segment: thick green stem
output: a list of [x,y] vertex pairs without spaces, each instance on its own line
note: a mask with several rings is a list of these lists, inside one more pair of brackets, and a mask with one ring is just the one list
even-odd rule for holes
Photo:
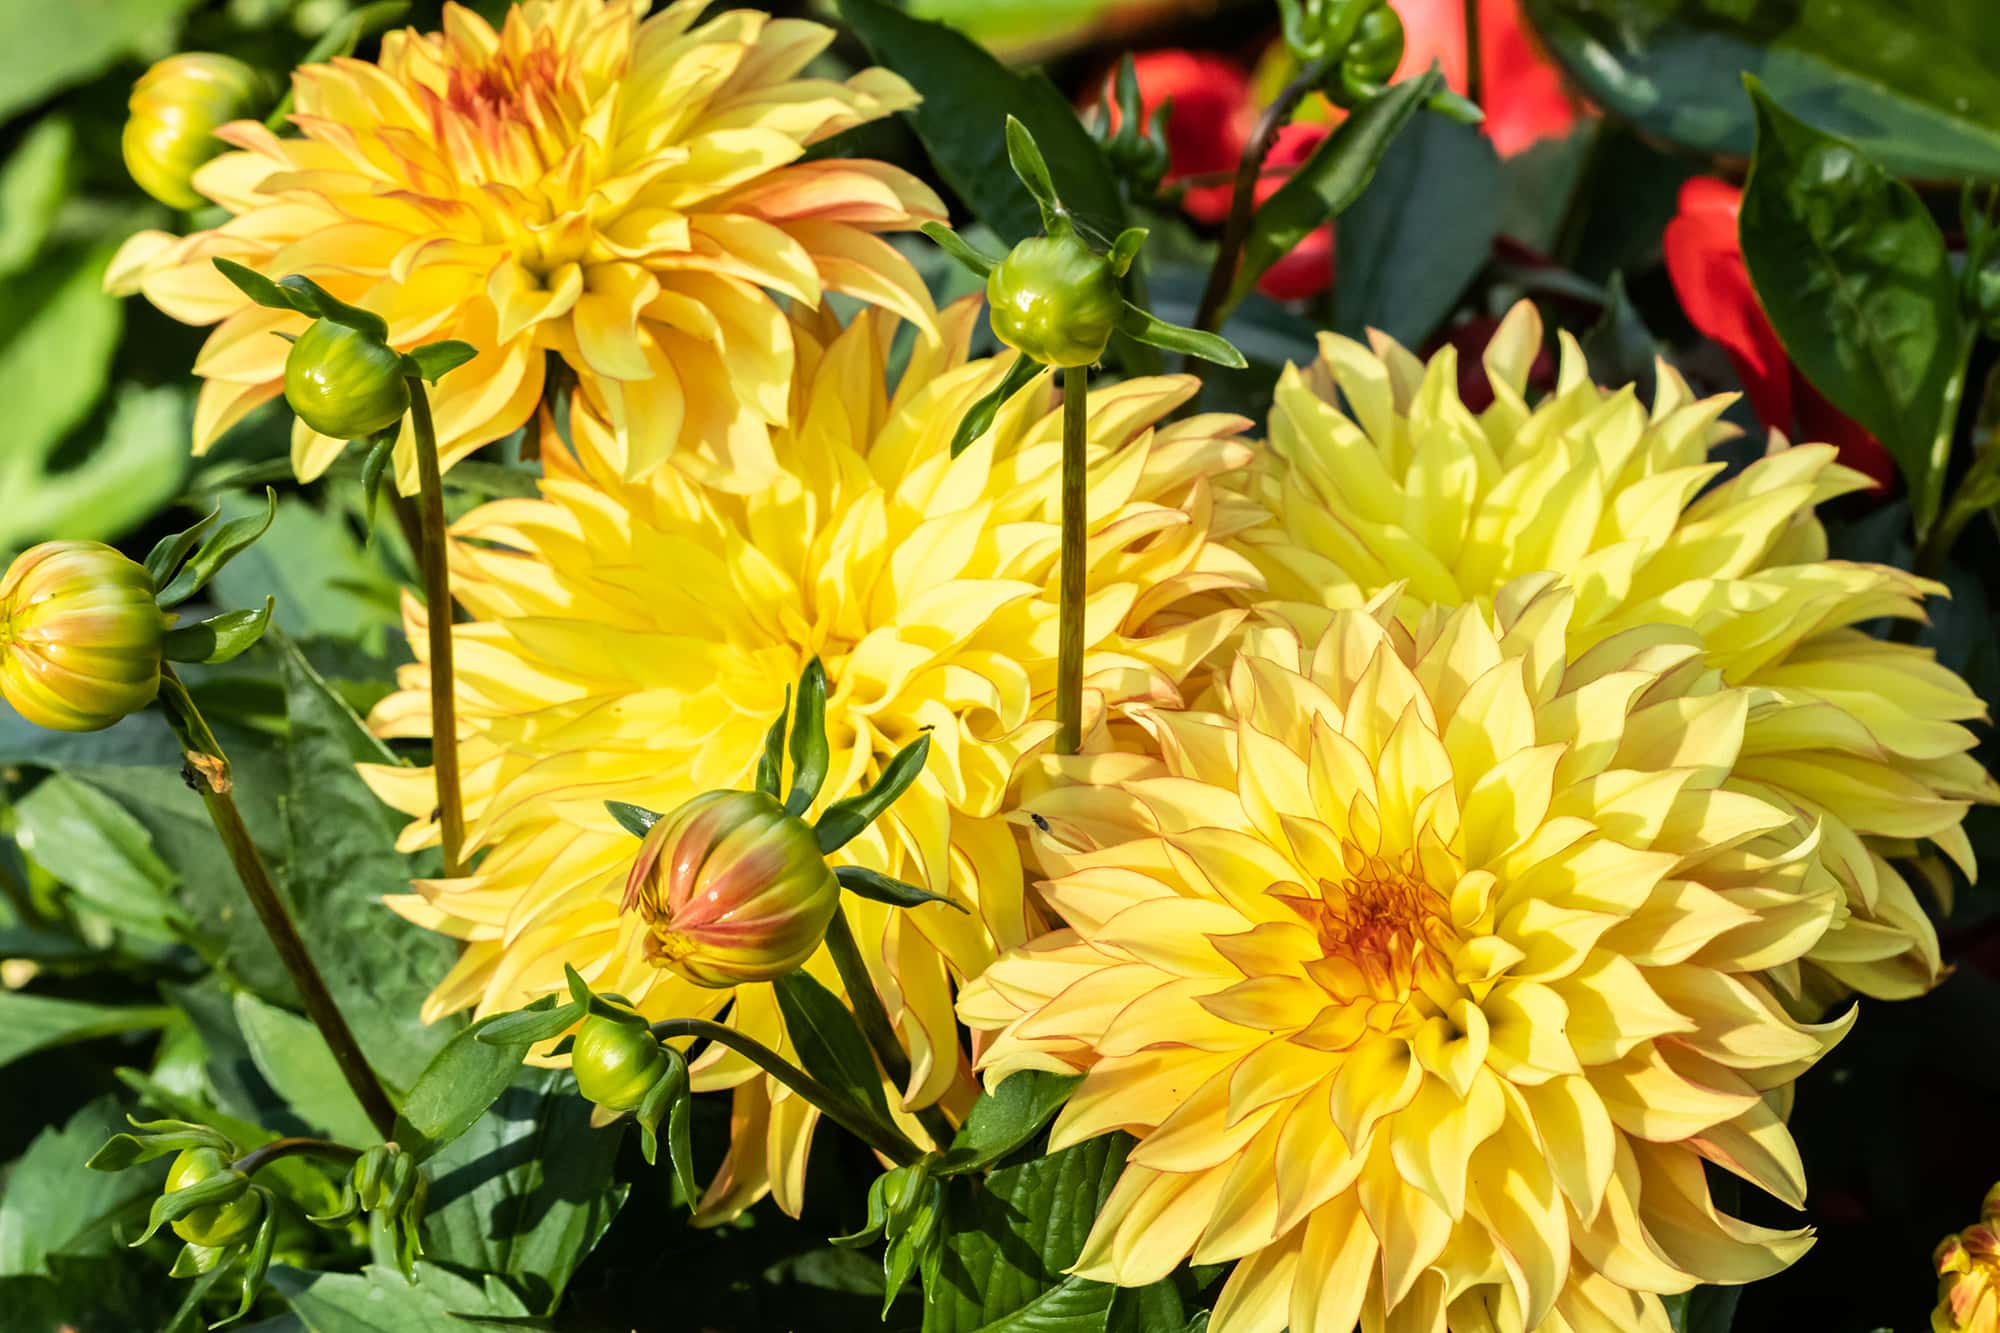
[[1079,752],[1082,739],[1082,695],[1085,580],[1087,525],[1086,455],[1087,441],[1087,367],[1068,367],[1063,371],[1063,440],[1061,470],[1061,527],[1057,701],[1058,722],[1057,751],[1065,755]]
[[831,1089],[760,1042],[724,1024],[698,1018],[675,1018],[653,1023],[649,1031],[661,1040],[683,1037],[706,1039],[738,1052],[859,1139],[902,1166],[915,1161],[924,1153],[892,1125],[887,1125],[843,1095]]
[[463,810],[455,715],[452,623],[453,619],[440,461],[427,393],[420,376],[409,376],[413,433],[420,485],[419,511],[422,545],[419,555],[425,586],[433,753],[444,876],[460,875],[464,835]]
[[2000,494],[2000,363],[1988,373],[1971,441],[1974,457],[1951,500],[1917,548],[1913,571],[1929,579],[1939,577],[1945,570],[1950,554],[1966,525],[1981,512],[1991,508]]
[[1335,62],[1328,58],[1310,62],[1279,94],[1261,116],[1236,172],[1230,210],[1213,266],[1210,270],[1193,326],[1208,332],[1220,331],[1245,242],[1249,235],[1256,184],[1278,132],[1290,119],[1302,99],[1322,83]]
[[[858,1024],[892,1085],[902,1094],[906,1093],[911,1075],[910,1063],[867,969],[843,907],[835,912],[824,940],[839,975]],[[914,1113],[938,1148],[948,1147],[956,1131],[938,1108],[932,1105]]]
[[285,1157],[303,1155],[344,1163],[351,1163],[363,1156],[360,1150],[339,1143],[308,1137],[284,1137],[253,1149],[231,1164],[231,1169],[248,1176],[270,1163]]
[[1938,517],[1972,351],[1977,337],[1977,327],[1967,320],[1962,326],[1951,375],[1945,386],[1940,415],[1923,484],[1912,494],[1913,528],[1920,547],[1927,542]]
[[233,799],[228,760],[176,674],[167,666],[163,671],[159,701],[185,752],[185,776],[200,795],[232,864],[272,945],[298,990],[309,1018],[320,1032],[358,1102],[384,1139],[391,1138],[396,1120],[395,1107],[362,1052],[311,957],[276,889]]

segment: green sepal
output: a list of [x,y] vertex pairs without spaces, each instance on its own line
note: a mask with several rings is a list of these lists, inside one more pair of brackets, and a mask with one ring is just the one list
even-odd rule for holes
[[277,505],[275,491],[266,486],[266,510],[260,515],[250,515],[222,524],[156,595],[156,602],[162,609],[169,609],[189,599],[232,559],[262,536],[274,519]]
[[226,1170],[179,1190],[164,1194],[155,1200],[150,1210],[147,1229],[130,1244],[135,1247],[144,1244],[162,1227],[201,1207],[229,1203],[241,1196],[249,1187],[249,1179],[238,1171]]
[[1485,113],[1477,104],[1448,87],[1443,87],[1429,97],[1424,104],[1426,108],[1461,124],[1472,126],[1483,124],[1486,119]]
[[1129,227],[1118,234],[1107,257],[1114,274],[1122,278],[1129,272],[1149,234],[1147,228]]
[[819,794],[829,768],[830,756],[825,725],[825,706],[827,691],[827,677],[820,659],[816,656],[805,665],[798,683],[797,708],[791,729],[789,748],[794,780],[785,802],[786,812],[795,816],[804,815]]
[[142,1122],[128,1116],[128,1122],[141,1131],[138,1135],[122,1133],[115,1135],[85,1163],[87,1169],[114,1172],[166,1155],[190,1148],[211,1148],[233,1157],[236,1149],[229,1139],[210,1127],[190,1122],[171,1120]]
[[846,1248],[859,1248],[871,1244],[882,1235],[887,1223],[886,1189],[889,1173],[885,1173],[874,1180],[867,1194],[867,1218],[862,1228],[850,1234],[828,1238],[830,1244]]
[[955,458],[989,429],[1003,404],[1039,374],[1043,367],[1025,355],[1017,355],[999,385],[975,402],[961,419],[954,433],[950,447],[950,456]]
[[393,455],[394,448],[401,423],[397,427],[380,433],[370,442],[361,473],[361,483],[364,507],[364,522],[367,539],[372,542],[377,502],[381,484]]
[[518,1010],[491,1018],[478,1027],[474,1038],[483,1043],[502,1046],[533,1045],[560,1036],[584,1017],[585,1007],[573,1003],[558,1005],[554,995],[544,995]]
[[1228,368],[1243,369],[1248,362],[1237,348],[1221,335],[1169,323],[1127,302],[1119,320],[1119,330],[1138,341],[1186,355],[1194,356]]
[[350,1178],[353,1183],[362,1211],[374,1212],[382,1201],[385,1179],[389,1163],[382,1145],[377,1145],[365,1151],[352,1168]]
[[218,507],[189,527],[164,537],[154,546],[143,563],[156,588],[163,587],[170,579],[207,531],[219,518],[221,511]]
[[197,1277],[215,1270],[228,1258],[229,1247],[206,1247],[187,1241],[177,1254],[169,1273],[170,1277],[181,1279]]
[[669,1161],[677,1184],[687,1201],[691,1212],[697,1209],[699,1198],[692,1165],[690,1121],[691,1103],[691,1081],[684,1054],[675,1047],[663,1046],[668,1064],[636,1109],[636,1120],[640,1131],[642,1152],[649,1165],[657,1162],[657,1129],[664,1119]]
[[209,1327],[216,1328],[246,1316],[254,1305],[267,1273],[274,1248],[277,1228],[274,1210],[266,1198],[263,1219],[246,1253],[241,1280],[241,1299],[235,1313]]
[[651,829],[662,817],[661,813],[636,805],[623,802],[607,801],[604,806],[620,826],[635,837],[644,838]]
[[842,888],[861,897],[901,908],[912,908],[932,903],[942,904],[969,914],[969,908],[949,896],[940,895],[865,867],[847,865],[835,867],[835,875]]
[[311,318],[322,319],[351,328],[376,341],[386,341],[388,332],[386,322],[373,312],[341,301],[311,279],[301,274],[293,274],[275,282],[233,260],[217,257],[212,262],[222,274],[255,303],[266,308],[290,310]]
[[983,279],[990,275],[991,270],[1002,262],[1002,257],[989,256],[966,240],[960,233],[938,222],[925,222],[920,228],[921,232],[961,265]]
[[573,966],[565,963],[565,978],[574,1004],[582,1011],[581,1016],[601,1017],[624,1026],[647,1027],[647,1020],[628,1008],[621,1008],[611,1000],[629,1003],[619,996],[605,996],[594,993]]
[[353,1173],[351,1169],[343,1180],[339,1198],[334,1208],[324,1214],[308,1214],[307,1220],[317,1225],[328,1227],[343,1226],[361,1213],[359,1197],[353,1181]]
[[783,773],[783,754],[786,731],[790,715],[792,693],[789,682],[785,687],[784,702],[779,716],[767,731],[756,769],[756,789],[776,800],[781,798]]
[[170,661],[207,664],[218,664],[230,661],[257,643],[267,628],[275,607],[275,598],[267,595],[264,606],[255,610],[245,609],[224,612],[198,623],[169,631],[163,641],[163,655]]
[[474,359],[479,350],[472,344],[456,340],[444,340],[414,348],[402,358],[410,372],[435,385],[444,375]]
[[842,847],[884,812],[916,779],[923,769],[928,753],[930,738],[927,731],[900,750],[885,766],[878,780],[862,792],[834,803],[825,810],[815,826],[817,842],[821,853],[830,853]]
[[1058,196],[1045,159],[1031,132],[1018,118],[1010,114],[1007,118],[1005,132],[1008,157],[1014,172],[1035,199],[1040,210],[1045,230],[1051,234],[1069,231],[1070,223]]

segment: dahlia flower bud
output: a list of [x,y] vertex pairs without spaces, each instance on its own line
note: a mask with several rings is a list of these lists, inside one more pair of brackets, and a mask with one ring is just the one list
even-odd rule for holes
[[[662,1046],[641,1021],[628,1023],[593,1013],[583,1021],[571,1053],[572,1066],[580,1094],[597,1105],[615,1113],[636,1110],[668,1067],[668,1058]],[[630,1006],[618,1006],[630,1013]]]
[[238,59],[214,53],[180,53],[157,62],[135,83],[129,102],[130,115],[122,133],[122,152],[129,175],[152,197],[174,208],[193,209],[205,202],[190,184],[194,171],[226,147],[213,132],[226,123],[253,114],[265,91],[257,71]]
[[1000,340],[1041,365],[1060,367],[1088,366],[1101,359],[1124,306],[1111,258],[1094,250],[1073,231],[1023,240],[989,273],[987,289],[991,324]]
[[184,1149],[173,1161],[164,1184],[167,1196],[214,1181],[218,1194],[216,1201],[203,1203],[172,1218],[171,1230],[184,1241],[209,1248],[222,1248],[247,1238],[262,1220],[264,1209],[261,1196],[249,1189],[247,1178],[231,1171],[227,1160],[219,1150],[207,1146]]
[[0,580],[0,695],[28,721],[53,730],[92,731],[107,727],[152,702],[159,688],[163,635],[170,618],[156,605],[154,584],[146,569],[107,545],[86,541],[51,541],[32,547],[14,560]]
[[1931,1320],[1932,1333],[2000,1333],[2000,1183],[1986,1194],[1979,1223],[1943,1241],[1934,1252],[1934,1262],[1940,1279],[1938,1303]]
[[284,364],[284,394],[293,411],[313,430],[336,439],[362,439],[397,424],[410,407],[410,394],[402,357],[381,340],[359,329],[324,318],[315,321],[293,344]]
[[648,928],[645,949],[649,960],[703,986],[718,987],[773,980],[800,967],[819,945],[839,903],[839,884],[820,851],[814,830],[765,793],[730,790],[703,793],[662,818],[648,831],[628,879],[624,907],[636,907]]

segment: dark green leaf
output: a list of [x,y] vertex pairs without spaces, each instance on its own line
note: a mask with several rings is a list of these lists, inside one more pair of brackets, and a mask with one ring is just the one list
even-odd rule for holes
[[163,1333],[185,1333],[202,1328],[199,1322],[189,1325],[174,1320],[174,1303],[183,1296],[182,1284],[162,1281],[156,1262],[135,1253],[81,1258],[50,1256],[47,1274],[0,1276],[0,1308],[6,1333],[122,1333],[158,1329]]
[[1025,355],[1016,355],[1001,382],[975,402],[966,412],[955,430],[950,447],[950,455],[955,458],[989,429],[1002,406],[1017,392],[1036,378],[1045,368]]
[[1028,1070],[1009,1075],[995,1090],[978,1097],[952,1143],[941,1170],[946,1174],[961,1174],[983,1168],[1004,1158],[1031,1140],[1053,1118],[1082,1076],[1061,1076],[1046,1071]]
[[984,280],[1001,261],[999,257],[988,256],[970,243],[958,232],[940,223],[926,221],[919,230],[960,264]]
[[201,546],[158,594],[157,601],[162,608],[174,607],[198,592],[223,566],[262,536],[276,515],[276,492],[267,486],[265,493],[266,506],[262,514],[236,519],[222,525]]
[[1111,236],[1124,226],[1124,205],[1113,170],[1065,97],[1038,72],[1012,72],[974,41],[944,25],[916,18],[880,0],[840,0],[839,12],[877,60],[910,80],[924,99],[909,117],[941,177],[1008,245],[1042,229],[1038,205],[1008,167],[1004,126],[1007,116],[1017,117],[1031,133],[1071,211],[1097,230]]
[[1525,11],[1549,48],[1591,99],[1651,134],[1708,155],[1749,156],[1755,122],[1737,87],[1741,72],[1752,72],[1790,109],[1820,129],[1852,139],[1898,174],[1921,177],[2000,176],[2000,30],[1990,0],[1790,0],[1786,3],[1718,4],[1710,0],[1526,0]]
[[446,374],[476,357],[478,349],[467,342],[448,340],[417,347],[406,355],[406,360],[413,364],[417,373],[429,383],[435,384]]
[[101,1097],[78,1110],[63,1126],[43,1129],[10,1169],[0,1200],[0,1277],[51,1273],[52,1257],[107,1254],[135,1234],[153,1196],[157,1195],[167,1168],[163,1162],[117,1173],[89,1172],[84,1165],[107,1139],[127,1126],[114,1098]]
[[815,656],[806,665],[799,680],[796,712],[792,725],[789,748],[793,772],[792,785],[784,806],[789,814],[802,815],[811,807],[824,782],[829,762],[829,753],[825,722],[825,704],[828,686],[824,667]]
[[347,1083],[328,1045],[309,1020],[261,1000],[246,991],[235,996],[235,1016],[257,1069],[300,1120],[319,1133],[348,1144],[368,1144],[380,1136]]
[[891,805],[919,777],[927,758],[930,738],[926,732],[898,751],[885,766],[877,781],[860,793],[836,802],[827,807],[815,827],[818,845],[822,853],[829,853],[842,847],[888,809]]
[[865,867],[848,865],[835,868],[835,875],[842,887],[858,896],[902,908],[912,908],[932,903],[941,903],[968,913],[969,908],[948,896],[936,894]]
[[[182,916],[172,897],[176,876],[156,852],[147,828],[98,787],[60,771],[44,779],[14,805],[16,841],[21,851],[62,883],[78,903],[96,911],[120,927],[150,938],[171,939]],[[0,1035],[0,1050],[6,1049],[5,1035]]]
[[11,274],[32,261],[41,250],[77,177],[76,134],[73,123],[61,114],[45,114],[30,124],[0,170],[0,275]]
[[1461,294],[1488,258],[1499,224],[1499,161],[1490,140],[1477,130],[1439,115],[1418,116],[1389,146],[1367,188],[1338,219],[1335,253],[1340,256],[1340,277],[1334,287],[1335,330],[1355,338],[1377,328],[1410,347],[1420,347],[1456,305]]
[[1675,1333],[1730,1333],[1738,1303],[1744,1289],[1739,1286],[1702,1286],[1691,1291],[1663,1298]]
[[1220,335],[1169,323],[1127,302],[1117,323],[1121,331],[1144,343],[1235,369],[1243,368],[1248,364],[1241,352]]
[[1394,139],[1435,90],[1444,85],[1435,68],[1421,76],[1403,80],[1359,106],[1254,213],[1240,266],[1232,284],[1230,306],[1247,293],[1270,265],[1297,246],[1311,231],[1339,215],[1362,194]]
[[1757,155],[1744,193],[1739,225],[1743,250],[1757,295],[1793,362],[1835,406],[1873,433],[1894,457],[1913,495],[1923,495],[1945,384],[1955,370],[1960,326],[1954,277],[1941,233],[1916,193],[1848,143],[1823,135],[1780,108],[1752,84],[1759,120]]
[[172,1011],[162,1006],[114,1006],[0,990],[0,1067],[44,1048],[131,1031],[160,1027],[172,1017]]
[[234,659],[261,639],[275,606],[275,599],[267,596],[261,608],[225,612],[195,624],[170,631],[164,640],[164,654],[170,661],[220,664]]
[[402,1103],[393,1136],[415,1162],[423,1161],[464,1132],[506,1090],[519,1068],[527,1048],[519,1044],[500,1045],[477,1040],[482,1023],[463,1029],[435,1054]]
[[311,1333],[440,1333],[445,1330],[478,1326],[458,1319],[458,1315],[512,1317],[527,1315],[527,1308],[504,1283],[489,1275],[481,1284],[437,1266],[421,1262],[416,1265],[414,1282],[385,1264],[370,1265],[360,1274],[310,1272],[282,1265],[272,1268],[268,1279]]
[[890,1123],[882,1079],[857,1021],[841,1000],[803,969],[779,978],[773,985],[789,1036],[804,1070],[874,1114],[882,1123]]
[[635,837],[644,838],[661,817],[661,813],[628,803],[608,800],[604,806],[620,826]]
[[1143,1287],[1115,1289],[1107,1314],[1104,1333],[1151,1333],[1155,1330],[1167,1331],[1184,1330],[1189,1316],[1180,1294],[1171,1278],[1162,1280]]

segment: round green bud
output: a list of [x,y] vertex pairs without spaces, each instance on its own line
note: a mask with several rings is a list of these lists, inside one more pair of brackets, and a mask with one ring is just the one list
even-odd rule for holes
[[1350,105],[1377,94],[1393,76],[1403,57],[1405,46],[1405,29],[1397,12],[1387,4],[1379,4],[1362,16],[1338,68],[1342,96],[1335,99]]
[[619,1112],[636,1109],[667,1066],[667,1058],[657,1039],[644,1027],[593,1014],[583,1022],[571,1052],[572,1066],[580,1093],[594,1104]]
[[295,341],[285,361],[284,394],[293,411],[314,431],[339,439],[362,439],[397,424],[410,406],[409,388],[399,353],[354,328],[320,319]]
[[[184,1241],[211,1248],[221,1248],[246,1239],[254,1232],[262,1217],[262,1201],[248,1190],[229,1202],[199,1207],[171,1222],[171,1229]],[[228,1162],[218,1149],[202,1147],[183,1150],[174,1160],[167,1175],[165,1192],[170,1193],[198,1184],[228,1170]]]
[[135,84],[129,100],[130,115],[122,133],[122,152],[129,174],[150,196],[176,209],[195,209],[206,201],[191,185],[196,170],[226,147],[213,132],[230,121],[254,116],[266,90],[258,73],[239,59],[213,53],[195,52],[173,55],[154,64]]
[[1057,367],[1087,366],[1101,359],[1123,308],[1123,299],[1109,261],[1074,233],[1032,238],[1021,241],[989,275],[987,287],[991,325],[1001,341],[1040,364]]

